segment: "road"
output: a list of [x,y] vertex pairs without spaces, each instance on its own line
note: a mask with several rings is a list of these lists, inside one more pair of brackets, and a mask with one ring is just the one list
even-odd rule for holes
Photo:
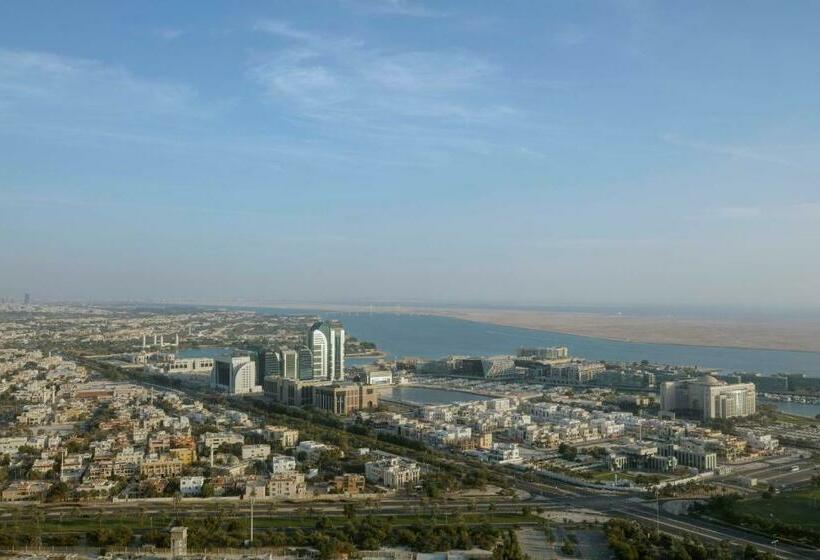
[[[770,540],[739,528],[729,527],[706,520],[678,516],[661,511],[656,513],[654,502],[636,502],[633,494],[622,494],[612,490],[585,488],[555,481],[548,483],[527,481],[509,469],[499,469],[514,489],[527,491],[532,497],[532,504],[552,509],[564,508],[567,512],[582,509],[598,512],[604,515],[625,517],[656,526],[663,532],[678,535],[687,535],[714,541],[731,541],[742,545],[751,544],[785,559],[810,558],[820,558],[820,551],[804,549],[792,545],[782,544],[775,547]],[[307,508],[328,513],[340,511],[343,505],[319,503],[291,506],[292,512]],[[379,513],[386,515],[407,514],[407,502],[395,503],[385,500]],[[495,510],[509,512],[516,508],[520,511],[522,502],[494,504]],[[467,465],[463,456],[453,453],[445,452],[438,454],[458,465]],[[176,390],[161,386],[162,390],[171,390],[201,399],[204,394],[195,390]],[[435,505],[443,511],[460,511],[459,503],[444,505]],[[126,507],[122,505],[108,504],[110,510]],[[181,509],[196,511],[186,503]],[[242,514],[246,514],[245,508],[244,504],[238,507]],[[256,417],[259,411],[252,411]],[[768,468],[761,469],[768,472]]]

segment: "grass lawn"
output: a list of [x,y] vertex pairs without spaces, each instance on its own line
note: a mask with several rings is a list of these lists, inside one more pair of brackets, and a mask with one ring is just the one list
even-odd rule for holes
[[791,524],[804,526],[808,528],[820,528],[820,488],[794,492],[789,492],[776,495],[770,499],[756,498],[739,502],[737,508],[743,513],[747,513]]
[[622,472],[617,472],[604,471],[600,472],[596,472],[592,473],[594,481],[612,481],[616,479],[616,475],[618,480],[634,480],[635,476],[628,473]]

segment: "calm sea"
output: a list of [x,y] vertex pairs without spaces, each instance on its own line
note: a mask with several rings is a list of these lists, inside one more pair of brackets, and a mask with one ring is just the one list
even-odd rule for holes
[[[514,353],[523,346],[567,346],[573,355],[589,359],[619,362],[639,362],[643,360],[658,363],[719,369],[727,371],[764,373],[802,373],[812,377],[820,377],[820,352],[783,351],[685,345],[624,342],[538,330],[493,325],[443,317],[389,313],[319,312],[315,310],[282,309],[259,307],[250,309],[262,313],[282,315],[319,315],[326,319],[338,319],[344,323],[349,334],[363,340],[372,341],[391,358],[410,356],[432,359],[452,355],[482,356]],[[199,306],[210,309],[237,309],[227,306],[221,307]],[[204,351],[203,355],[212,355],[213,351]]]
[[[629,362],[638,362],[642,360],[658,363],[716,368],[724,370],[766,373],[802,373],[820,378],[820,352],[806,352],[623,342],[545,331],[493,325],[442,317],[385,313],[351,313],[327,312],[320,315],[324,318],[340,320],[344,323],[348,333],[362,340],[372,341],[390,357],[415,356],[425,358],[438,358],[450,355],[464,355],[479,356],[514,353],[523,346],[567,346],[573,355],[590,359]],[[293,310],[278,310],[259,308],[258,312],[296,314]]]
[[767,404],[775,404],[779,410],[785,413],[813,418],[820,414],[820,404],[792,403],[794,402],[776,402]]

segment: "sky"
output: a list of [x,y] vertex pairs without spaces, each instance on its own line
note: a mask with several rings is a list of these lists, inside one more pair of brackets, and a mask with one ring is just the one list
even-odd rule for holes
[[820,129],[820,2],[491,1],[339,0],[180,2],[46,2],[27,0],[0,2],[0,296],[19,299],[27,291],[37,300],[248,302],[450,302],[581,305],[622,304],[820,308]]

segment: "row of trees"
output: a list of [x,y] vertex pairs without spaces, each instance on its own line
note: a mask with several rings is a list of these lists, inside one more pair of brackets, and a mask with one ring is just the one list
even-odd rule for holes
[[[373,550],[389,546],[405,547],[420,552],[426,552],[478,548],[494,551],[494,558],[501,560],[525,560],[514,533],[508,530],[500,530],[489,525],[479,525],[469,526],[462,523],[451,523],[443,525],[419,524],[404,526],[395,525],[393,517],[366,516],[360,518],[352,517],[339,524],[333,524],[329,518],[319,518],[312,530],[292,529],[271,529],[256,532],[254,542],[255,546],[284,547],[288,546],[316,548],[322,558],[334,558],[341,554],[362,550]],[[194,550],[241,546],[249,535],[247,521],[239,519],[220,520],[214,516],[188,525],[188,547]],[[151,532],[143,535],[143,541],[160,546],[167,546],[167,536],[159,532]]]
[[770,553],[762,552],[750,545],[742,549],[733,549],[727,542],[716,545],[706,544],[690,537],[680,538],[658,533],[636,522],[622,519],[612,519],[605,524],[605,532],[609,546],[618,560],[776,560]]
[[820,533],[817,529],[804,527],[782,522],[774,518],[766,518],[756,515],[742,512],[739,506],[740,496],[733,494],[713,496],[704,504],[694,504],[693,513],[703,513],[715,516],[732,524],[763,532],[773,538],[782,538],[811,545],[820,548]]

